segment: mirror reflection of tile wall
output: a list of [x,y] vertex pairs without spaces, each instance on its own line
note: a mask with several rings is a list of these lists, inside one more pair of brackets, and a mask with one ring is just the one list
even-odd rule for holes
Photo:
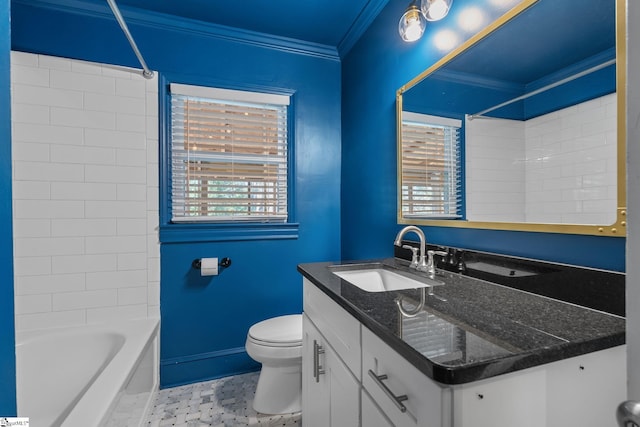
[[616,110],[616,94],[611,94],[526,121],[495,119],[483,119],[467,120],[465,143],[466,155],[467,219],[475,221],[531,222],[546,223],[609,224],[615,222],[617,169]]

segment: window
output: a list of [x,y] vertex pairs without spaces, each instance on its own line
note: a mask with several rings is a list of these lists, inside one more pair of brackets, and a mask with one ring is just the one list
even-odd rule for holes
[[401,214],[403,218],[448,219],[462,217],[462,197],[460,161],[460,132],[461,122],[457,120],[431,116],[415,113],[403,112],[402,121],[401,164]]
[[288,115],[289,96],[209,88],[176,84],[171,84],[171,147],[171,186],[170,190],[171,222],[286,222],[288,217]]

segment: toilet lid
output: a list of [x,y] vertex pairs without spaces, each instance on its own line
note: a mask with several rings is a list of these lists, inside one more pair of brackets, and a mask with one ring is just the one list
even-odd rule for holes
[[277,317],[265,320],[255,324],[249,330],[249,336],[254,340],[267,343],[271,343],[277,345],[296,345],[301,343],[302,339],[302,315],[296,314]]

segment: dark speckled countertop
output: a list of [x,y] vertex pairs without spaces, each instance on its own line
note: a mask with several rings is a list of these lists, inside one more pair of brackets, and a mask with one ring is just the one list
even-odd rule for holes
[[[410,310],[418,305],[421,291],[416,289],[382,292],[366,292],[335,275],[331,270],[349,270],[364,262],[352,263],[316,263],[299,265],[298,270],[315,285],[426,375],[442,384],[461,384],[625,344],[625,317],[558,300],[476,278],[438,269],[436,279],[446,284],[434,288],[434,295],[426,294],[424,308],[415,316],[409,317],[401,314],[395,301],[401,299],[405,309]],[[408,262],[397,258],[366,262],[384,264],[386,268],[395,269],[426,278],[427,274],[408,269]],[[624,282],[624,274],[606,272],[615,280]],[[578,269],[584,274],[587,269]]]

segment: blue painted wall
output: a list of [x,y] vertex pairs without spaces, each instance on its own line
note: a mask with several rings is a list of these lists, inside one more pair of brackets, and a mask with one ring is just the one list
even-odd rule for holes
[[[395,91],[446,54],[435,47],[434,38],[441,30],[450,30],[462,40],[472,36],[458,27],[458,13],[467,6],[478,6],[493,20],[503,12],[495,9],[489,0],[456,0],[449,16],[444,20],[428,25],[423,38],[413,44],[402,42],[397,32],[397,23],[408,3],[402,0],[391,0],[360,40],[343,60],[342,133],[342,253],[343,259],[358,259],[391,256],[393,252],[392,241],[400,228],[396,219],[396,146]],[[424,227],[428,241],[434,243],[614,270],[624,271],[625,239],[604,237],[432,227]]]
[[0,311],[0,384],[0,416],[11,416],[16,414],[15,371],[14,301],[13,278],[12,238],[11,156],[10,85],[10,45],[11,37],[9,1],[3,0],[0,4],[0,173],[0,237],[0,300],[2,304]]
[[[245,355],[244,346],[247,330],[253,323],[275,315],[302,312],[301,278],[296,270],[297,263],[340,259],[340,88],[341,82],[340,63],[334,50],[312,46],[303,54],[284,39],[284,48],[278,48],[272,41],[253,35],[245,42],[233,39],[233,31],[221,35],[204,27],[184,21],[169,23],[173,28],[167,28],[162,17],[155,17],[153,24],[146,24],[134,14],[128,24],[148,64],[169,81],[204,85],[211,84],[237,88],[276,88],[293,92],[295,144],[294,204],[290,207],[299,226],[297,238],[265,240],[212,242],[208,241],[172,241],[161,245],[161,382],[164,387],[257,369],[257,365]],[[64,7],[43,9],[24,2],[15,2],[13,13],[13,47],[17,50],[133,66],[138,64],[121,31],[105,6],[88,15],[69,13]],[[203,257],[230,257],[233,265],[216,278],[202,278],[191,267],[192,260]],[[131,15],[123,8],[125,18]]]

